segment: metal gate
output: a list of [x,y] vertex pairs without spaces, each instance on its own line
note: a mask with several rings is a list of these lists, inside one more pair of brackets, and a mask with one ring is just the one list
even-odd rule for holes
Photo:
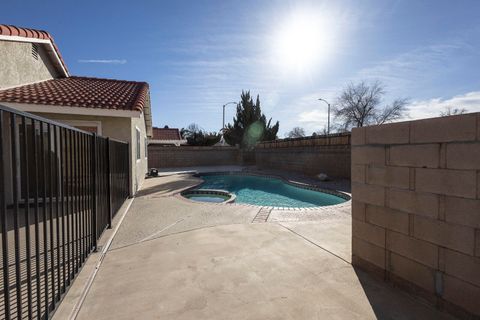
[[0,106],[0,236],[1,247],[0,276],[3,282],[0,292],[0,319],[47,319],[60,301],[90,253],[96,249],[98,239],[106,228],[111,226],[112,218],[129,195],[129,144],[86,132],[37,116]]

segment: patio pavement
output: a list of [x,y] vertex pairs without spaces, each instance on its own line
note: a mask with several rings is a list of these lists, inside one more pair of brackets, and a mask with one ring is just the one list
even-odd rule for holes
[[[77,319],[376,319],[452,319],[446,315],[402,292],[350,266],[351,246],[351,220],[349,205],[340,208],[304,212],[272,211],[266,223],[251,223],[259,211],[258,207],[238,205],[200,204],[182,199],[174,194],[199,182],[197,178],[184,174],[166,176],[147,180],[128,212],[116,235],[79,312]],[[99,255],[92,255],[55,315],[53,319],[67,319],[84,286]]]

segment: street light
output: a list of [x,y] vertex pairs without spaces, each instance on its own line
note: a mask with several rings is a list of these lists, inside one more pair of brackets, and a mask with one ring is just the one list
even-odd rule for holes
[[328,116],[327,131],[328,136],[330,133],[330,107],[331,107],[330,103],[325,100],[326,99],[320,98],[317,100],[325,102],[328,106]]
[[237,102],[229,102],[223,105],[223,119],[222,132],[224,131],[225,127],[225,107],[230,104],[237,104]]

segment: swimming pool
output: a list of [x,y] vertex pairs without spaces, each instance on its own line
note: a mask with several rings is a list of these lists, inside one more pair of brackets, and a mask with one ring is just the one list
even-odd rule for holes
[[216,189],[228,191],[236,195],[236,202],[264,206],[297,208],[302,208],[334,205],[342,203],[348,200],[338,196],[327,193],[301,188],[287,183],[280,179],[269,177],[250,175],[222,174],[216,174],[212,175],[199,175],[205,181],[195,189]]

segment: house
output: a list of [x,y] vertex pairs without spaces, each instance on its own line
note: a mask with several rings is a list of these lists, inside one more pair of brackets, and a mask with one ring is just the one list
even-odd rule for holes
[[47,118],[87,131],[129,143],[130,149],[130,191],[133,195],[140,187],[148,170],[147,163],[147,139],[152,136],[152,121],[149,86],[146,82],[139,82],[74,76],[70,75],[67,67],[52,37],[48,32],[0,24],[0,104]]
[[161,128],[153,127],[152,137],[148,143],[151,144],[167,146],[178,146],[183,145],[187,143],[186,139],[182,138],[179,128],[169,128],[166,126],[165,128]]

